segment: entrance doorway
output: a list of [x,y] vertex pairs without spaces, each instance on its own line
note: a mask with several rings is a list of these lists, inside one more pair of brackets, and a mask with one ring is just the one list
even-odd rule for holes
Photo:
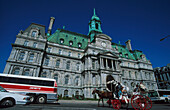
[[109,74],[106,78],[106,86],[110,91],[114,92],[115,90],[115,86],[112,84],[114,83],[110,83],[108,84],[109,81],[113,81],[114,80],[115,82],[115,79],[110,75]]

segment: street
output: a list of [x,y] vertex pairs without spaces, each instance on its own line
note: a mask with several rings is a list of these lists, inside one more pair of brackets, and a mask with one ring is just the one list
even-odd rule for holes
[[[4,108],[0,108],[0,109],[5,110],[113,110],[113,109],[112,105],[110,108],[106,102],[104,107],[101,106],[99,107],[98,108],[97,101],[84,101],[78,100],[80,101],[76,100],[60,100],[59,103],[61,104],[53,104],[55,103],[47,104],[38,104],[22,105],[15,105],[14,107]],[[170,104],[153,104],[152,109],[150,110],[166,110],[170,109]],[[128,110],[134,110],[131,105],[129,105]],[[126,110],[124,109],[119,109],[122,110]],[[102,105],[101,103],[100,105]]]

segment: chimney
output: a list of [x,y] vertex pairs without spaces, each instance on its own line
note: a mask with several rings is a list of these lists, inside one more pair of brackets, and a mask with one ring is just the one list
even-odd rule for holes
[[52,27],[55,19],[56,18],[52,17],[50,19],[49,29],[48,27],[48,33],[51,34]]
[[131,42],[131,40],[129,40],[125,42],[126,44],[126,48],[130,51],[132,51]]

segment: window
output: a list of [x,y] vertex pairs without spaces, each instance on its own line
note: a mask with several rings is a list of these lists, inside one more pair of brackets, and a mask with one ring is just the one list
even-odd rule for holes
[[80,43],[78,43],[78,47],[81,48],[82,44]]
[[95,69],[95,61],[96,60],[92,59],[92,69]]
[[24,60],[25,52],[21,52],[19,55],[19,56],[18,60],[23,61]]
[[78,96],[79,95],[79,91],[76,91],[75,95]]
[[64,93],[64,97],[68,97],[68,90],[65,90]]
[[41,75],[41,77],[47,78],[45,77],[47,77],[47,73],[45,72],[44,71]]
[[56,67],[59,68],[60,64],[60,60],[59,58],[56,62]]
[[135,76],[136,80],[138,77],[137,76],[137,72],[135,72]]
[[64,43],[64,39],[60,39],[60,43],[63,44]]
[[28,62],[33,62],[34,56],[33,52],[32,54],[30,54]]
[[73,41],[69,41],[69,46],[72,46],[73,45]]
[[68,84],[69,82],[69,76],[67,76],[69,75],[65,76],[65,84]]
[[124,76],[124,72],[126,71],[122,70],[122,76]]
[[15,68],[12,73],[12,74],[16,75],[20,75],[19,74],[20,69],[19,68]]
[[68,56],[72,56],[72,54],[69,50]]
[[130,63],[128,63],[128,67],[130,67]]
[[59,50],[59,55],[63,54],[62,53],[62,50],[60,48]]
[[35,31],[33,31],[31,36],[34,37],[36,37],[37,32]]
[[95,54],[95,50],[93,50],[93,56]]
[[54,78],[56,81],[57,83],[58,81],[58,74],[56,74],[55,73]]
[[37,43],[35,41],[33,44],[34,49],[35,48],[37,47]]
[[98,24],[96,22],[95,26],[97,30],[98,28]]
[[125,57],[128,58],[128,54],[125,54]]
[[147,73],[145,71],[145,79],[147,79]]
[[65,35],[65,37],[68,37],[68,35]]
[[78,52],[78,58],[82,57],[81,56],[80,52],[79,54]]
[[47,66],[49,65],[49,59],[50,58],[46,57],[44,65]]
[[80,69],[80,63],[77,63],[76,67],[77,65],[77,71],[81,70]]
[[69,71],[70,67],[70,61],[67,61],[66,65],[66,69],[68,69]]
[[79,83],[79,79],[78,75],[75,79],[75,84],[77,87]]
[[48,47],[47,52],[51,53],[49,52],[51,52],[51,47]]
[[24,44],[24,46],[28,46],[29,41],[25,41]]
[[131,78],[131,71],[129,71],[129,78]]
[[29,69],[26,69],[23,73],[24,76],[29,76],[29,71],[30,73]]
[[122,57],[122,52],[121,53],[120,51],[119,56]]

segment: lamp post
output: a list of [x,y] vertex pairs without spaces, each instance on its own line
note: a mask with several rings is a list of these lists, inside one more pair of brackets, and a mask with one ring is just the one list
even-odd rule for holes
[[167,38],[170,37],[170,35],[167,35],[167,36],[159,40],[162,41]]

